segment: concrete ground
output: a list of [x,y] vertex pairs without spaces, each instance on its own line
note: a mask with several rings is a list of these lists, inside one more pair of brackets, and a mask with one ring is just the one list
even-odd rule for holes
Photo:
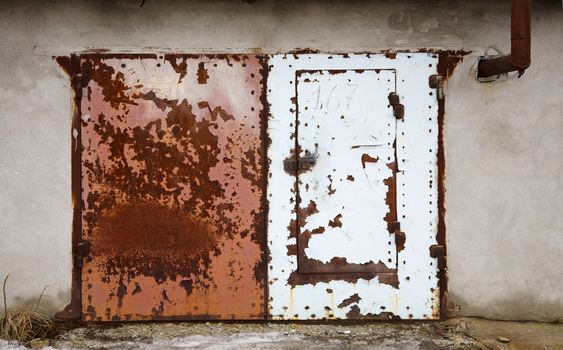
[[[546,350],[563,349],[563,324],[526,322],[511,322],[495,321],[471,318],[455,318],[444,322],[345,324],[261,323],[137,323],[115,324],[90,324],[77,327],[63,326],[59,334],[50,339],[32,341],[29,347],[51,349],[249,349],[429,349],[539,349]],[[24,350],[24,346],[0,341],[0,350]]]

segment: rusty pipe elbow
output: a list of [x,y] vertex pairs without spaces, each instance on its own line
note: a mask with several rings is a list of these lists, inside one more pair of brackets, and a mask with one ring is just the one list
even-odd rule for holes
[[511,11],[511,52],[509,55],[487,59],[487,58],[481,59],[478,64],[478,72],[477,77],[487,77],[515,71],[519,72],[520,77],[531,64],[531,0],[512,0]]

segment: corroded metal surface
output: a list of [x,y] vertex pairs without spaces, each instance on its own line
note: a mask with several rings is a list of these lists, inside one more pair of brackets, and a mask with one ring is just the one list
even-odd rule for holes
[[[270,105],[270,135],[272,142],[268,152],[270,162],[268,187],[269,211],[269,312],[274,319],[386,319],[403,318],[431,319],[439,317],[441,288],[438,282],[437,258],[430,256],[429,247],[439,242],[438,185],[438,102],[434,90],[428,86],[429,75],[437,74],[438,55],[430,53],[394,53],[390,54],[343,55],[311,54],[270,56],[268,101]],[[332,120],[333,113],[310,112],[319,105],[314,95],[317,88],[332,90],[334,78],[321,81],[320,74],[306,79],[319,79],[319,85],[311,88],[312,101],[302,102],[301,71],[341,72],[344,84],[353,84],[357,77],[373,71],[387,77],[388,84],[378,85],[376,73],[372,81],[363,82],[366,104],[351,112],[336,114],[345,118]],[[303,158],[306,151],[315,154],[315,164],[309,169],[282,171],[288,158]],[[330,266],[324,269],[303,270],[303,257],[314,258],[326,267],[329,262],[346,262],[345,267]],[[340,97],[340,106],[347,107],[350,95],[345,92]],[[370,232],[365,226],[373,227],[372,237],[363,237],[354,245],[354,239]],[[325,107],[334,108],[338,103],[325,96]],[[332,142],[339,144],[336,150],[321,149]],[[355,263],[367,269],[345,271]],[[335,164],[324,164],[328,159],[341,159]],[[379,269],[367,267],[371,263],[379,263]],[[373,132],[381,142],[368,138]],[[361,122],[367,115],[371,119],[369,123]],[[337,195],[343,196],[334,202],[330,198]],[[365,181],[354,186],[362,175]],[[325,232],[332,222],[332,232]],[[288,146],[287,138],[295,142]],[[394,114],[403,119],[395,121]]]
[[83,81],[81,109],[82,183],[82,239],[90,244],[82,269],[82,316],[84,320],[128,320],[185,318],[242,319],[259,319],[264,317],[265,247],[265,157],[264,62],[260,57],[243,55],[215,56],[190,56],[166,55],[126,56],[83,55],[80,62]]
[[73,290],[71,303],[57,317],[90,320],[193,319],[377,319],[445,317],[447,298],[443,144],[444,84],[465,52],[355,54],[329,55],[306,51],[274,56],[234,55],[81,54],[56,59],[70,76],[75,97],[73,125],[73,199],[75,213],[73,228]]

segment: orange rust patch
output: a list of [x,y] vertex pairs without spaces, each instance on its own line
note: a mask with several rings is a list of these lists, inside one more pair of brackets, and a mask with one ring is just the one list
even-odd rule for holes
[[333,220],[329,220],[328,226],[335,228],[338,227],[342,227],[342,221],[341,223],[342,214],[338,214]]
[[355,320],[364,319],[387,320],[397,320],[401,319],[399,316],[395,315],[391,312],[382,312],[378,314],[366,313],[368,314],[362,314],[360,309],[357,305],[353,305],[350,311],[345,315],[349,319],[357,319]]
[[340,308],[345,307],[354,303],[358,303],[361,299],[357,293],[354,294],[348,298],[344,299],[338,306]]
[[208,79],[209,79],[208,70],[206,69],[205,68],[204,62],[200,62],[198,65],[198,69],[197,74],[198,79],[197,79],[199,84],[206,84]]
[[369,155],[365,153],[363,155],[362,153],[361,160],[362,166],[365,170],[366,164],[367,163],[375,163],[379,161],[379,157],[376,157],[374,158]]

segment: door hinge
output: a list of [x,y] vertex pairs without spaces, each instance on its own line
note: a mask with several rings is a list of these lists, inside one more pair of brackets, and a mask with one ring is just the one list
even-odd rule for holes
[[388,223],[388,232],[390,233],[394,233],[395,237],[395,242],[396,246],[401,247],[403,247],[406,241],[406,236],[404,232],[401,232],[401,228],[400,223],[399,221],[392,221]]
[[89,255],[91,246],[91,243],[88,241],[82,241],[77,243],[76,248],[75,254],[76,262],[77,266],[81,267],[83,263],[83,258]]
[[396,118],[399,119],[403,119],[404,117],[404,107],[400,102],[400,98],[398,94],[394,92],[392,92],[388,95],[389,103],[393,109],[393,113]]
[[74,89],[75,93],[75,97],[79,99],[82,98],[82,90],[86,85],[87,83],[84,75],[82,74],[77,74],[72,77],[71,82],[72,88]]
[[76,254],[79,256],[83,257],[88,255],[90,251],[91,243],[88,241],[82,241],[78,243],[76,247]]
[[429,78],[429,87],[435,89],[437,89],[437,98],[440,100],[444,98],[443,86],[444,84],[444,77],[441,75],[431,75]]
[[297,159],[285,159],[284,162],[284,170],[294,171],[299,170],[308,170],[312,168],[316,162],[316,157],[313,155],[309,155],[305,157],[301,157]]
[[434,245],[430,246],[430,255],[432,258],[436,258],[438,263],[438,268],[441,269],[445,268],[446,254],[445,246],[443,245]]

